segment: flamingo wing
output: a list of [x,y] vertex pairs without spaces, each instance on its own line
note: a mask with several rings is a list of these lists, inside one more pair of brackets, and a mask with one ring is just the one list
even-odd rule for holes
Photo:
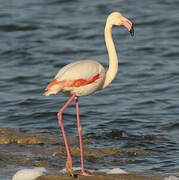
[[[83,88],[83,93],[80,93],[80,95],[85,94],[91,93],[94,88],[94,92],[95,91],[99,88],[101,88],[102,82],[104,81],[105,73],[103,66],[96,61],[86,60],[82,60],[67,65],[62,68],[57,74],[52,82],[47,86],[46,90],[45,95],[55,94],[59,92],[60,91],[64,92],[68,91],[67,95],[68,94],[77,93],[77,91],[81,91]],[[95,82],[95,88],[89,85],[94,83]],[[85,90],[86,91],[84,94],[84,87],[87,86]],[[96,87],[99,86],[101,87]]]

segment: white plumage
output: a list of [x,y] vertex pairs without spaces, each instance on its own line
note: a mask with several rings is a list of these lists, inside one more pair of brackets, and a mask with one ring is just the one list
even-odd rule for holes
[[90,83],[84,86],[74,87],[76,86],[70,87],[65,86],[61,91],[66,94],[71,95],[75,93],[76,93],[77,96],[86,96],[98,90],[102,89],[105,79],[105,70],[103,66],[96,61],[88,60],[82,60],[72,63],[71,63],[65,66],[60,70],[59,71],[55,77],[56,80],[60,81],[67,80],[71,81],[76,80],[82,80],[82,79],[87,81],[94,77],[95,75],[99,74],[99,79],[98,79],[92,83]]

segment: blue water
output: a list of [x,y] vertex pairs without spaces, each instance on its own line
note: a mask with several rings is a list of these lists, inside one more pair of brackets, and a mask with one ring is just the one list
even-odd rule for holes
[[[115,147],[127,149],[136,148],[153,151],[153,155],[139,158],[137,164],[127,164],[122,166],[123,169],[135,172],[151,171],[155,174],[165,174],[179,168],[179,102],[178,98],[179,92],[179,36],[178,32],[179,26],[179,13],[178,9],[179,1],[175,0],[135,1],[127,0],[97,1],[67,0],[49,0],[43,1],[7,0],[0,3],[0,82],[0,95],[1,99],[0,108],[0,127],[5,126],[35,132],[41,132],[55,136],[59,134],[56,115],[59,110],[68,99],[63,93],[48,97],[43,96],[44,89],[61,67],[76,60],[85,59],[97,60],[107,68],[108,64],[108,57],[105,45],[103,32],[106,19],[109,13],[113,11],[119,11],[134,22],[135,28],[135,36],[131,38],[128,32],[123,28],[114,27],[112,32],[119,58],[119,72],[116,78],[109,87],[88,97],[79,98],[81,123],[83,127],[84,138],[88,138],[93,142],[92,147]],[[77,136],[74,102],[65,112],[63,117],[65,129],[68,135]],[[154,136],[154,139],[145,139],[146,136]]]

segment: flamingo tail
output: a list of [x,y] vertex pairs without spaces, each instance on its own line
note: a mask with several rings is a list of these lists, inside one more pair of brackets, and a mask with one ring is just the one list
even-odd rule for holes
[[58,81],[55,79],[51,82],[50,82],[45,90],[48,90],[43,94],[46,96],[48,96],[52,94],[56,94],[64,88],[64,86],[65,86],[63,81]]

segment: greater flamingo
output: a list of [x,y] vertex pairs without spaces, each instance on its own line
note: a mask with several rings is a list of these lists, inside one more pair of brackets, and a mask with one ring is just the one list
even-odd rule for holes
[[83,155],[82,134],[82,126],[80,125],[79,112],[78,97],[82,96],[86,96],[95,92],[96,91],[101,90],[107,87],[112,81],[115,77],[118,71],[118,59],[114,44],[111,33],[112,26],[115,25],[120,26],[122,25],[127,28],[132,37],[134,35],[134,31],[132,22],[126,18],[119,12],[112,12],[108,17],[106,23],[104,32],[105,40],[106,45],[109,57],[109,67],[106,73],[104,68],[101,64],[96,61],[90,60],[83,60],[72,63],[65,66],[58,72],[53,81],[49,83],[46,89],[47,90],[44,94],[48,96],[52,94],[56,94],[60,91],[68,95],[71,95],[71,97],[58,113],[57,116],[60,124],[64,139],[67,153],[66,170],[70,172],[73,177],[72,160],[70,152],[68,145],[66,136],[62,122],[62,114],[67,107],[74,98],[76,102],[77,124],[79,136],[81,155],[81,174],[87,176],[91,176],[84,170]]

